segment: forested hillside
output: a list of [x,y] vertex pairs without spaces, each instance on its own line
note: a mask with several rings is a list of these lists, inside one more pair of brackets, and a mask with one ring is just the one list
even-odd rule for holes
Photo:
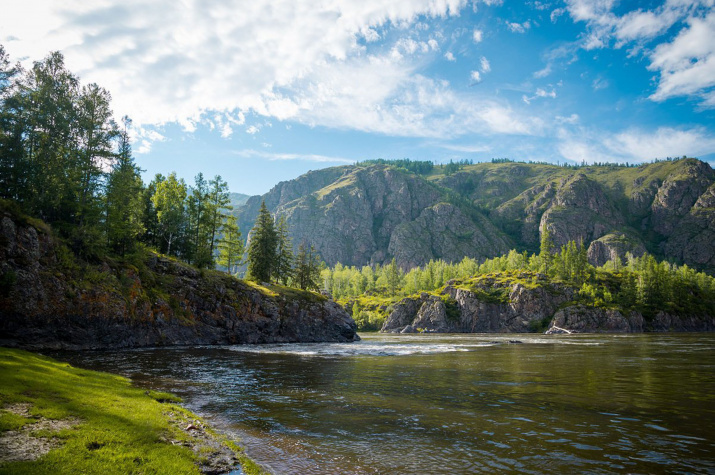
[[548,229],[557,247],[571,240],[585,243],[590,264],[601,265],[617,256],[624,260],[627,251],[638,257],[647,251],[655,256],[711,272],[715,270],[715,175],[709,164],[692,158],[681,158],[640,165],[604,164],[585,166],[563,166],[539,163],[523,163],[500,159],[491,163],[431,165],[416,166],[424,162],[396,161],[375,161],[311,172],[294,180],[279,183],[263,197],[253,197],[235,212],[242,229],[254,222],[260,201],[264,200],[271,211],[286,217],[294,241],[311,240],[329,266],[341,262],[345,265],[386,264],[395,258],[398,266],[406,270],[434,259],[457,262],[466,256],[480,260],[501,255],[511,249],[536,252],[544,230]]

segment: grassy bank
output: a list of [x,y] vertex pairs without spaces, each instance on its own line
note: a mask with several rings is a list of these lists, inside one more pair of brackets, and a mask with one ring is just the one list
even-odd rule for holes
[[176,404],[180,400],[173,395],[134,388],[128,379],[119,376],[74,368],[65,363],[24,351],[0,348],[0,474],[141,474],[170,473],[174,474],[223,473],[240,464],[245,474],[265,473],[244,455],[235,443],[215,433],[198,417]]

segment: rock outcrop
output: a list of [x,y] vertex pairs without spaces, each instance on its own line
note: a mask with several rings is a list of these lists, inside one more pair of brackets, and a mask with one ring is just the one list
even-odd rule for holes
[[537,284],[526,284],[517,280],[499,282],[492,279],[485,279],[470,288],[463,288],[463,284],[453,282],[445,286],[440,296],[423,293],[418,297],[405,298],[393,306],[393,310],[385,321],[381,333],[520,333],[546,330],[546,334],[593,333],[638,333],[646,331],[715,331],[715,315],[685,316],[672,315],[662,312],[648,319],[638,312],[623,312],[616,309],[589,306],[578,303],[578,289],[564,284],[549,283],[542,277]]
[[[482,259],[506,252],[511,248],[511,241],[486,218],[478,212],[466,213],[462,207],[449,203],[443,190],[419,176],[384,165],[366,167],[345,167],[343,175],[325,186],[325,180],[315,180],[314,191],[304,185],[305,194],[294,198],[288,183],[281,183],[263,197],[273,212],[286,217],[294,242],[311,241],[329,266],[340,262],[345,265],[383,264],[395,258],[399,266],[406,270],[435,258],[456,262],[466,256]],[[258,198],[252,198],[246,206],[238,211],[240,221],[251,227],[256,215]],[[296,180],[296,184],[305,184],[308,174]]]
[[606,262],[620,259],[621,262],[625,262],[626,256],[629,253],[635,257],[640,257],[646,252],[646,248],[640,239],[635,236],[630,235],[620,232],[614,232],[605,235],[591,242],[587,251],[587,255],[589,263],[595,266],[603,266]]
[[672,259],[709,272],[715,272],[715,174],[709,164],[695,159],[682,159],[631,167],[581,167],[576,169],[542,164],[506,163],[485,163],[468,166],[453,174],[442,173],[438,167],[427,177],[382,164],[338,167],[308,173],[295,180],[280,183],[264,196],[252,198],[236,212],[244,232],[253,225],[262,198],[272,212],[287,216],[294,242],[311,241],[329,266],[340,262],[345,265],[387,264],[394,258],[403,269],[425,264],[432,259],[458,261],[467,256],[481,260],[500,255],[512,248],[538,252],[541,234],[548,228],[557,247],[573,240],[591,246],[590,259],[594,265],[617,256],[623,258],[627,251],[637,255],[646,250],[660,258]]
[[[445,286],[441,297],[424,293],[418,298],[407,298],[394,305],[394,310],[387,318],[381,330],[389,333],[410,333],[419,331],[443,333],[491,333],[530,332],[543,320],[550,317],[561,304],[573,298],[573,289],[564,286],[548,284],[530,289],[519,283],[508,283],[504,284],[492,282],[470,290],[450,285]],[[502,299],[494,294],[498,294],[507,297]]]
[[579,305],[575,305],[558,311],[554,316],[545,334],[576,333],[639,333],[644,331],[645,322],[643,316],[636,312],[632,312],[628,315],[623,315],[620,311],[611,309],[592,308]]
[[354,322],[339,305],[319,295],[290,289],[269,289],[258,287],[214,271],[202,272],[176,261],[153,255],[139,266],[78,263],[67,249],[56,242],[46,230],[6,214],[0,216],[0,345],[30,348],[95,349],[177,345],[331,341],[346,342],[358,339]]

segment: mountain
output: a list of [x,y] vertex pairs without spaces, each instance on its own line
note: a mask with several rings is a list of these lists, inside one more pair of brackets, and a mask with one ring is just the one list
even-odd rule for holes
[[386,164],[351,165],[310,172],[295,179],[279,183],[265,195],[252,197],[234,211],[244,232],[253,226],[262,199],[273,213],[286,216],[294,242],[312,242],[328,265],[339,263],[346,265],[384,264],[395,258],[400,267],[409,268],[439,258],[449,261],[459,261],[465,256],[482,259],[499,255],[512,248],[531,252],[538,251],[541,233],[547,227],[557,247],[571,240],[584,240],[592,264],[601,265],[614,256],[624,257],[627,251],[637,255],[647,252],[711,272],[715,271],[715,174],[709,164],[696,159],[689,158],[634,166],[612,166],[564,167],[555,165],[509,162],[462,165],[455,173],[451,167],[438,166],[424,175]]
[[234,208],[240,207],[245,204],[250,197],[250,195],[239,193],[231,192],[233,193],[229,193],[230,205]]

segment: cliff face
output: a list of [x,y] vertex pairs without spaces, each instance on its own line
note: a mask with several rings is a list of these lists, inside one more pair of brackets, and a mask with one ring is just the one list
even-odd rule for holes
[[263,197],[254,197],[236,212],[245,232],[253,225],[262,198],[272,212],[287,216],[294,242],[311,241],[329,266],[339,262],[347,265],[384,264],[395,258],[400,267],[409,268],[439,258],[449,261],[459,261],[465,256],[481,259],[499,255],[511,248],[538,252],[541,233],[548,228],[557,246],[581,239],[589,249],[589,261],[596,266],[615,257],[623,258],[629,252],[637,256],[647,251],[660,257],[673,259],[705,271],[715,272],[715,174],[708,164],[692,158],[632,167],[585,167],[574,169],[542,164],[484,163],[468,166],[454,174],[445,175],[438,166],[428,177],[383,165],[338,167],[307,174],[295,180],[281,183]]
[[[304,187],[305,194],[294,199],[289,182],[281,183],[263,197],[271,210],[280,215],[285,215],[295,242],[312,242],[329,266],[340,262],[346,265],[357,265],[388,262],[394,257],[402,268],[408,268],[425,263],[431,259],[460,260],[465,256],[484,258],[510,250],[510,240],[487,219],[477,212],[471,212],[448,202],[444,190],[416,175],[386,166],[344,167],[344,173],[338,179],[326,186],[322,176],[315,184],[316,191],[308,192],[311,188],[305,184],[307,175],[295,181]],[[258,208],[248,206],[239,210],[240,221],[252,225]]]
[[358,339],[354,322],[340,306],[317,295],[292,289],[256,287],[217,272],[201,272],[173,260],[153,255],[137,266],[112,263],[88,264],[80,263],[42,227],[21,222],[6,213],[0,216],[0,345],[30,348],[92,349],[175,345],[329,341],[344,342]]
[[541,276],[538,285],[522,283],[523,278],[528,276],[523,275],[513,279],[501,280],[485,279],[476,286],[466,289],[455,282],[448,284],[439,296],[424,293],[417,297],[406,298],[394,305],[380,332],[393,333],[433,332],[438,333],[516,333],[546,330],[546,334],[571,333],[633,333],[647,331],[715,331],[715,315],[679,316],[661,312],[648,321],[638,312],[623,313],[618,310],[586,306],[573,301],[579,289],[562,284],[549,283]]

